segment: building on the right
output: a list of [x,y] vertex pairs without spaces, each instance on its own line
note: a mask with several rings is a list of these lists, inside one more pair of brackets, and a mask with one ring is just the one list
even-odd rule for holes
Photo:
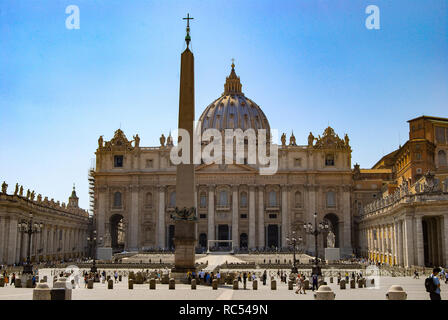
[[406,267],[421,266],[448,266],[448,165],[447,161],[448,147],[448,118],[422,116],[409,121],[409,140],[396,150],[382,157],[371,169],[355,171],[354,180],[355,185],[363,181],[368,172],[378,178],[383,175],[381,192],[375,200],[362,207],[357,218],[358,243],[360,255],[373,261],[391,265],[397,265]]

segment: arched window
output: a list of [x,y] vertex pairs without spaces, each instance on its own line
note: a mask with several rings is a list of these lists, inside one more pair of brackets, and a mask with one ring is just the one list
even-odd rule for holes
[[150,192],[149,191],[146,195],[146,206],[151,207],[152,207],[152,193]]
[[438,153],[438,166],[440,167],[447,166],[447,161],[446,154],[444,150],[440,150]]
[[219,201],[219,205],[222,206],[228,206],[228,196],[227,191],[223,190],[220,192]]
[[174,191],[170,193],[169,206],[172,208],[174,208],[176,204],[176,192]]
[[295,196],[295,207],[297,207],[297,208],[302,206],[302,196],[300,191],[296,191]]
[[325,165],[328,166],[334,166],[335,162],[334,161],[334,154],[330,153],[332,154],[326,154],[325,159]]
[[275,191],[270,191],[269,194],[269,206],[272,207],[276,207],[277,205],[277,192]]
[[122,205],[122,200],[121,193],[119,192],[115,192],[114,195],[114,201],[113,203],[114,207],[121,207]]
[[247,194],[246,192],[242,192],[240,196],[240,207],[244,207],[243,208],[247,207]]
[[206,208],[207,206],[207,197],[205,192],[201,192],[200,195],[200,207],[202,208]]
[[326,194],[326,201],[327,207],[335,207],[336,205],[335,192],[333,191],[328,191]]

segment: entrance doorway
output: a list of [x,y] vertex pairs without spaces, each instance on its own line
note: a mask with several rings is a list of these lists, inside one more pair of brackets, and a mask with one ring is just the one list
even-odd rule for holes
[[279,226],[277,225],[268,225],[267,230],[267,247],[270,248],[278,248],[279,246]]
[[111,245],[112,249],[114,253],[116,252],[120,252],[124,251],[125,243],[125,232],[124,227],[123,216],[119,214],[115,214],[110,217],[109,223],[110,221],[110,225]]
[[[229,226],[227,225],[218,225],[218,240],[230,240],[229,237]],[[220,247],[229,247],[229,243],[224,242],[219,244]]]

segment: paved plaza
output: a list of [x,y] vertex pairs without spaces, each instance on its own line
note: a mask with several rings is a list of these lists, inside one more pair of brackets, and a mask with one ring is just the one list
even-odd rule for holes
[[[295,290],[288,290],[288,285],[277,280],[277,290],[271,290],[269,283],[265,286],[259,281],[258,290],[252,290],[252,282],[248,281],[246,290],[242,289],[243,286],[241,282],[238,290],[233,290],[231,285],[224,285],[215,290],[208,286],[198,285],[196,290],[192,290],[190,285],[176,284],[175,290],[169,290],[167,284],[157,284],[156,290],[149,290],[149,284],[134,284],[134,289],[128,289],[126,276],[123,281],[115,284],[113,289],[108,289],[106,284],[94,283],[94,289],[79,288],[72,290],[72,300],[79,300],[314,300],[313,291],[309,290],[306,294],[295,294]],[[417,280],[410,277],[381,277],[379,283],[379,289],[362,288],[350,289],[341,290],[336,283],[330,284],[328,278],[326,280],[328,284],[336,294],[336,300],[386,300],[386,294],[390,286],[398,284],[402,286],[408,295],[408,300],[429,300],[429,295],[425,292],[424,283],[424,276]],[[0,289],[0,300],[32,300],[32,288],[18,288],[7,286]],[[447,297],[448,284],[441,282],[442,298]]]

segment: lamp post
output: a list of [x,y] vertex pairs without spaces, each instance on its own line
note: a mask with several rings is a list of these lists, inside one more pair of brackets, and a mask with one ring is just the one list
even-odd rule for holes
[[302,240],[302,236],[296,237],[296,233],[297,232],[293,231],[291,237],[285,239],[293,246],[293,266],[291,270],[292,273],[298,273],[297,267],[296,264],[296,252],[297,242],[301,242]]
[[328,231],[329,227],[328,223],[324,220],[323,222],[317,223],[317,213],[315,213],[314,216],[314,226],[313,224],[309,222],[304,224],[304,228],[305,232],[314,236],[315,240],[315,264],[313,268],[312,272],[318,275],[321,275],[321,268],[318,263],[318,235],[324,232]]
[[18,224],[18,231],[24,234],[28,234],[28,240],[27,257],[26,264],[23,269],[23,274],[33,274],[33,267],[31,263],[31,238],[32,234],[36,233],[40,233],[43,227],[43,223],[38,223],[33,221],[33,215],[31,212],[29,215],[29,220],[27,221],[24,220]]
[[93,234],[90,238],[90,236],[87,237],[88,244],[89,242],[90,252],[90,256],[94,258],[93,259],[91,270],[92,273],[96,273],[97,272],[96,261],[96,254],[94,250],[96,247],[97,240],[96,233],[96,229],[95,231],[94,229]]

